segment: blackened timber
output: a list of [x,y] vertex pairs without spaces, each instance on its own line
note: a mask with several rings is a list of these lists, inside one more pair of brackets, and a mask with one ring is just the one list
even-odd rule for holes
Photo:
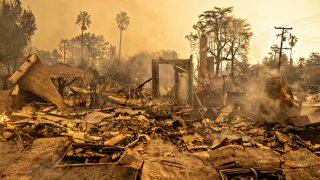
[[154,98],[158,98],[160,94],[159,89],[159,60],[152,60],[152,97]]
[[152,80],[152,78],[149,78],[149,79],[142,83],[133,90],[135,91],[143,87],[144,85]]
[[160,57],[159,59],[166,62],[171,65],[175,67],[177,69],[184,72],[189,72],[187,70],[177,65],[176,64],[171,62],[171,61],[166,60]]
[[174,83],[175,81],[174,86],[174,93],[176,94],[174,94],[176,98],[177,101],[178,97],[177,99],[178,96],[178,92],[179,80],[179,73],[177,69],[174,69]]

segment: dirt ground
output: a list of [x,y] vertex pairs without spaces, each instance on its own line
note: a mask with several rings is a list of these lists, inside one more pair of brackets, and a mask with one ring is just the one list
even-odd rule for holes
[[142,168],[137,170],[127,165],[104,165],[62,168],[56,167],[52,167],[60,157],[61,151],[66,144],[63,138],[45,138],[36,140],[32,146],[24,151],[19,151],[17,144],[6,142],[0,142],[1,151],[0,152],[0,165],[1,179],[137,179],[137,176],[142,179],[179,179],[183,178],[192,179],[218,179],[219,175],[209,164],[205,165],[201,159],[194,155],[179,152],[179,149],[171,143],[159,139],[153,140],[148,144],[146,152],[142,156],[144,162]]

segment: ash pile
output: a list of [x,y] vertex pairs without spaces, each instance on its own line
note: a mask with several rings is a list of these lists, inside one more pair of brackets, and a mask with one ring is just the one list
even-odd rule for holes
[[[240,179],[317,179],[320,175],[320,123],[309,119],[307,115],[301,115],[302,104],[281,77],[272,75],[253,79],[245,91],[235,89],[227,76],[210,82],[197,80],[198,85],[194,85],[193,67],[191,59],[165,59],[161,58],[152,61],[152,76],[138,84],[126,86],[108,77],[100,77],[94,73],[81,70],[61,64],[45,68],[37,56],[34,54],[29,56],[16,73],[9,78],[15,86],[12,90],[1,92],[0,110],[4,113],[0,116],[0,176],[4,179],[9,179],[46,177],[48,179],[74,178],[115,179]],[[174,86],[164,97],[160,93],[159,64],[168,64],[174,68]]]

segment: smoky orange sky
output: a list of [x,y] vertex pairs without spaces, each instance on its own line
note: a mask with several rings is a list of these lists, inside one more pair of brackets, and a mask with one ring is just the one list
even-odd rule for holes
[[[192,30],[192,26],[197,20],[198,15],[204,11],[212,9],[214,6],[221,7],[234,7],[234,15],[238,17],[245,18],[251,24],[254,35],[252,39],[249,54],[249,59],[251,63],[261,62],[263,57],[270,51],[270,46],[274,44],[279,44],[280,39],[275,36],[281,31],[274,29],[274,26],[283,26],[287,25],[294,28],[290,32],[298,37],[298,42],[293,52],[293,57],[296,62],[299,57],[306,57],[312,52],[320,52],[320,0],[206,0],[22,0],[23,6],[30,7],[36,16],[37,30],[32,40],[32,45],[37,48],[48,50],[56,48],[59,42],[62,38],[71,38],[80,33],[80,27],[74,24],[79,11],[88,11],[91,16],[92,24],[88,31],[97,34],[101,34],[112,44],[118,47],[119,43],[119,32],[115,20],[116,14],[120,11],[126,11],[131,19],[130,25],[123,35],[123,55],[128,56],[132,55],[142,50],[147,50],[154,51],[164,49],[168,49],[177,51],[180,58],[189,57],[190,53],[189,44],[185,37]],[[289,50],[284,52],[289,54]]]

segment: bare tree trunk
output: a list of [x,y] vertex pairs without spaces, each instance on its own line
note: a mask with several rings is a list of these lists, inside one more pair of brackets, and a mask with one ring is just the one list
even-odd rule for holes
[[216,67],[215,76],[218,77],[220,68],[221,60],[220,52],[217,52],[216,61],[217,65],[216,63]]
[[72,45],[71,50],[71,62],[74,63],[74,47]]
[[66,54],[66,43],[64,41],[64,64],[66,64],[66,56],[65,58]]
[[231,54],[231,76],[233,80],[234,78],[234,67],[235,55],[237,53],[235,53],[232,45]]
[[231,65],[231,76],[233,80],[234,78],[234,57],[232,57],[231,62],[232,60]]
[[82,30],[81,43],[81,62],[83,59],[83,30]]
[[120,30],[120,38],[119,51],[119,61],[121,57],[121,50],[122,36],[122,30]]

